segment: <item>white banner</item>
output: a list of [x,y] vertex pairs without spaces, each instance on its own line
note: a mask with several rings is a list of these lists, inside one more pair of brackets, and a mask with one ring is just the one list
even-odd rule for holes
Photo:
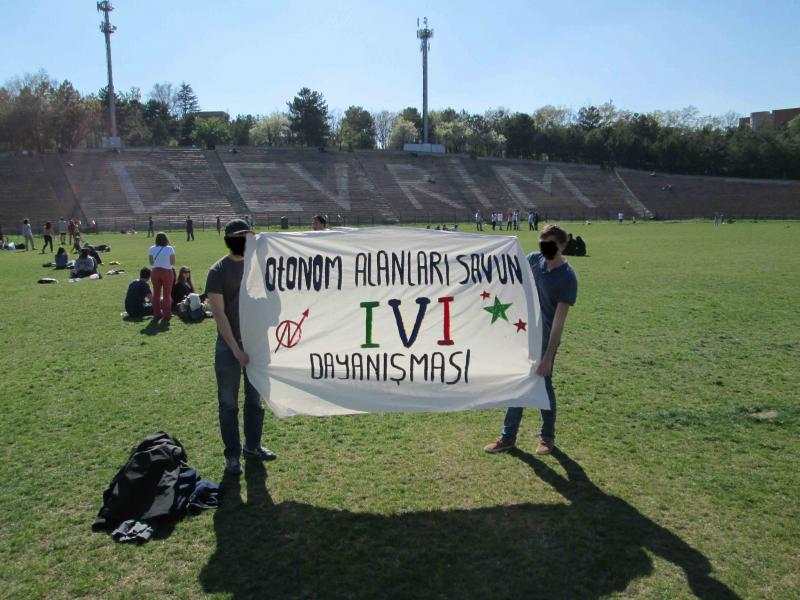
[[249,354],[248,377],[277,415],[327,415],[369,412],[440,412],[503,406],[549,407],[544,380],[534,372],[541,353],[541,316],[531,271],[517,238],[406,228],[377,228],[260,234],[248,240],[240,298],[240,318],[244,350]]

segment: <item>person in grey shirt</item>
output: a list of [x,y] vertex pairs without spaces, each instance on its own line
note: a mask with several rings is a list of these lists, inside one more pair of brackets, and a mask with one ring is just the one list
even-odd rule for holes
[[34,240],[31,226],[28,219],[24,219],[22,229],[22,235],[25,240],[26,247],[26,251],[30,249],[35,250]]
[[[226,462],[225,472],[234,475],[241,474],[240,456],[266,461],[275,460],[276,454],[261,445],[265,409],[261,397],[247,377],[246,368],[250,358],[242,347],[239,314],[239,291],[244,271],[244,253],[247,237],[253,233],[248,223],[241,219],[234,219],[225,225],[225,243],[230,253],[217,261],[209,270],[205,289],[216,322],[218,333],[215,350],[215,362],[220,428]],[[244,374],[244,406],[243,425],[245,444],[241,446],[238,419],[239,406],[238,397],[242,376]]]

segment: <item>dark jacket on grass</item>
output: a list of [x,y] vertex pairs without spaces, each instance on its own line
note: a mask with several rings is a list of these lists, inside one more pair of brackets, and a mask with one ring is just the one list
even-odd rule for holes
[[[216,506],[217,496],[198,498],[192,497],[199,484],[210,484],[199,479],[195,470],[188,466],[185,450],[177,439],[165,432],[157,432],[146,437],[132,452],[127,462],[117,473],[103,494],[103,504],[93,524],[93,530],[113,530],[126,521],[135,521],[154,526],[166,519],[179,517],[188,509],[193,508],[193,500],[198,500],[196,508],[206,508]],[[137,541],[146,541],[148,536]]]

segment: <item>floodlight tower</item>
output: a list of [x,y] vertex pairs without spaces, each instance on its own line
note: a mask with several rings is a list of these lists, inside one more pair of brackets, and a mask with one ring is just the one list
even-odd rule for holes
[[110,24],[109,13],[115,9],[109,0],[102,0],[97,2],[97,12],[104,12],[104,19],[100,25],[100,29],[103,33],[105,37],[108,78],[108,87],[109,107],[111,130],[111,135],[113,139],[118,138],[115,109],[115,97],[112,70],[111,47],[111,34],[115,32],[117,28]]
[[[429,127],[428,118],[428,87],[427,62],[428,52],[430,48],[429,39],[433,37],[434,31],[428,27],[427,16],[423,20],[423,27],[417,30],[417,38],[421,40],[420,47],[422,53],[423,69],[423,143],[428,144],[428,131]],[[419,28],[419,18],[417,24]]]

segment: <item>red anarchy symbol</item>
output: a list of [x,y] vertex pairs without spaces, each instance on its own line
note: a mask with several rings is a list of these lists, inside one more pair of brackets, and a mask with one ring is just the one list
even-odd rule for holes
[[295,346],[299,343],[302,336],[302,324],[309,314],[309,308],[302,313],[302,319],[298,322],[291,320],[285,320],[279,323],[275,333],[278,344],[276,352],[282,347],[290,348]]

